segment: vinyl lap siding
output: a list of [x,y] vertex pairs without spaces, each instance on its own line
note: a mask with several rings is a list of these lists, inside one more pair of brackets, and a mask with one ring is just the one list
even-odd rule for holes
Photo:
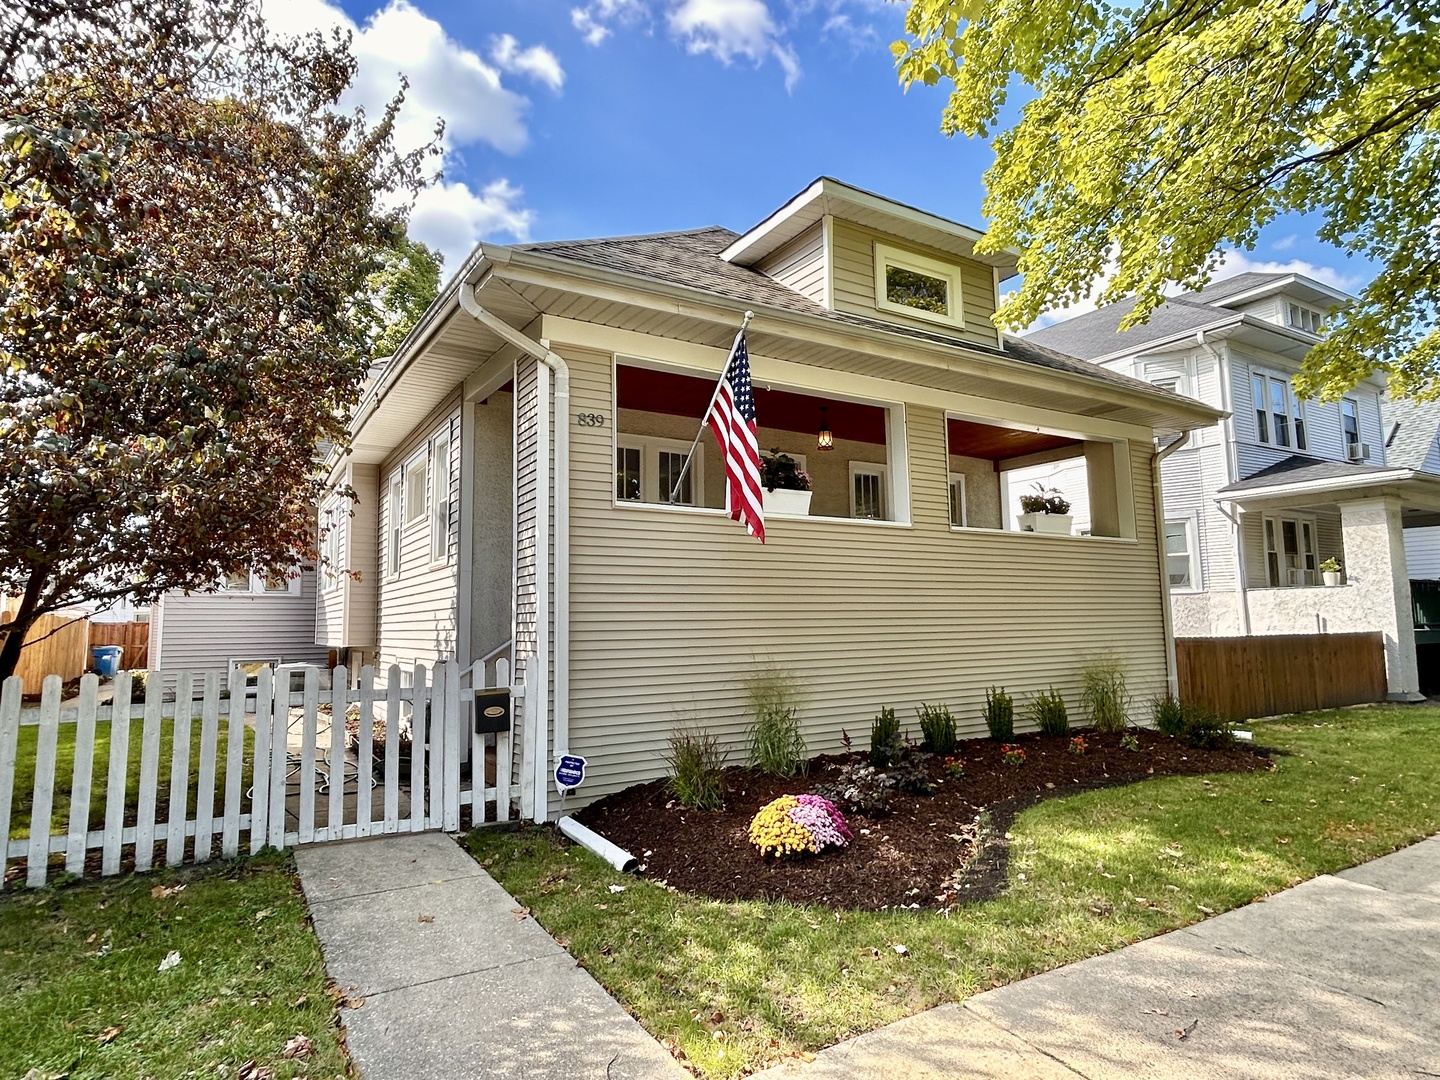
[[755,265],[755,269],[820,304],[827,305],[826,274],[823,223],[818,223]]
[[960,270],[964,325],[951,331],[961,338],[993,347],[999,344],[998,334],[991,321],[996,305],[994,273],[989,266],[960,259],[953,255],[898,241],[849,222],[835,220],[833,231],[833,305],[835,309],[903,323],[934,331],[936,323],[923,319],[909,319],[892,311],[877,310],[874,243],[878,241],[957,266]]
[[[1164,676],[1164,639],[1148,444],[1130,448],[1139,542],[1051,538],[979,531],[950,531],[943,413],[934,407],[907,406],[913,526],[771,520],[763,546],[722,515],[611,505],[614,476],[611,435],[601,428],[572,431],[571,750],[589,759],[588,799],[662,774],[665,737],[676,723],[692,720],[708,725],[739,761],[747,725],[741,681],[759,665],[773,660],[808,683],[811,700],[802,713],[810,752],[839,750],[843,731],[863,744],[871,719],[883,705],[894,706],[914,733],[914,707],[922,701],[949,703],[965,735],[984,734],[980,713],[986,686],[1003,684],[1023,703],[1030,693],[1053,684],[1075,704],[1084,660],[1105,643],[1124,654],[1137,704],[1160,690]],[[610,357],[568,348],[574,408],[611,413]]]
[[308,569],[301,572],[299,592],[279,594],[223,593],[167,594],[163,599],[163,616],[159,639],[159,660],[166,672],[227,672],[231,659],[277,659],[283,662],[324,664],[329,656],[326,647],[316,644],[316,572]]
[[420,660],[429,666],[454,656],[457,638],[458,580],[456,570],[459,512],[460,415],[458,398],[453,398],[419,427],[381,469],[378,533],[381,553],[387,551],[390,508],[388,496],[389,479],[437,435],[448,430],[451,442],[449,486],[450,492],[445,562],[432,566],[427,484],[427,513],[417,521],[403,528],[400,550],[400,573],[394,576],[385,565],[379,591],[378,662],[382,667],[395,663],[405,666]]

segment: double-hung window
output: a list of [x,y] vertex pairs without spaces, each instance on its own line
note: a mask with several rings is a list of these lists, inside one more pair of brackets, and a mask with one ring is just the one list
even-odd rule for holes
[[404,475],[405,492],[404,509],[404,524],[408,526],[417,522],[424,517],[426,506],[427,490],[427,455],[423,450],[406,464]]
[[1183,518],[1165,521],[1165,532],[1166,571],[1170,588],[1179,591],[1193,591],[1199,588],[1199,577],[1194,518]]
[[390,477],[387,504],[386,572],[388,576],[394,577],[400,574],[401,544],[404,524],[403,519],[404,508],[402,474],[397,471]]
[[1315,524],[1311,519],[1301,517],[1265,516],[1264,521],[1264,534],[1268,583],[1271,588],[1318,585],[1318,557]]
[[1340,403],[1340,408],[1343,437],[1347,449],[1357,445],[1361,442],[1358,414],[1358,404],[1356,400],[1349,398],[1343,398]]
[[1288,378],[1265,372],[1252,372],[1252,385],[1258,437],[1260,442],[1283,448],[1292,448],[1303,451],[1307,449],[1304,417],[1300,403],[1294,398]]
[[430,493],[429,502],[430,524],[430,558],[432,562],[442,562],[448,559],[449,553],[450,486],[451,464],[451,444],[449,433],[436,436],[430,443]]
[[966,500],[965,475],[961,473],[950,473],[949,478],[949,498],[950,524],[954,527],[966,527],[968,519]]
[[851,462],[849,467],[851,488],[851,518],[883,521],[886,517],[886,466],[878,464]]
[[630,436],[621,436],[616,449],[616,499],[620,502],[643,502],[694,506],[703,505],[703,450],[698,448],[686,470],[685,464],[691,445],[669,440]]

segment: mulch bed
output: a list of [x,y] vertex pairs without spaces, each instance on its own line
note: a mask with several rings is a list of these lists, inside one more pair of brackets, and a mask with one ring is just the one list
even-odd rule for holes
[[964,740],[954,756],[964,760],[964,778],[947,778],[940,758],[930,758],[925,767],[937,784],[934,795],[897,794],[885,816],[846,815],[855,837],[847,849],[791,859],[762,858],[747,840],[750,820],[760,807],[783,794],[801,794],[833,776],[834,767],[865,758],[860,753],[813,758],[808,776],[782,780],[742,766],[724,769],[725,807],[715,812],[687,811],[669,795],[664,779],[638,785],[599,800],[576,815],[582,822],[639,858],[643,875],[683,891],[722,900],[781,900],[856,909],[939,908],[990,899],[1007,883],[1005,830],[1018,812],[1043,799],[1160,776],[1254,771],[1270,767],[1264,753],[1246,744],[1205,751],[1143,729],[1138,752],[1119,747],[1120,736],[1083,732],[1088,748],[1083,757],[1069,752],[1069,738],[1022,734],[1013,740],[1028,756],[1024,766],[1002,764],[999,744],[987,739]]

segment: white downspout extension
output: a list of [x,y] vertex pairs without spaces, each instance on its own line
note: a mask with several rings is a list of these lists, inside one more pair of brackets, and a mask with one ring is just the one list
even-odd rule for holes
[[[1230,367],[1228,346],[1223,357],[1205,340],[1206,330],[1196,330],[1196,344],[1215,361],[1217,380],[1221,389],[1222,407],[1228,415],[1221,423],[1222,450],[1224,455],[1227,483],[1236,483],[1239,479],[1235,456],[1235,443],[1233,399],[1233,372]],[[1247,568],[1244,555],[1244,538],[1242,522],[1237,514],[1220,505],[1220,510],[1231,523],[1238,606],[1239,628],[1242,636],[1249,636],[1251,632],[1251,616],[1248,598]]]
[[1169,589],[1167,553],[1165,543],[1165,535],[1161,465],[1168,456],[1188,443],[1191,434],[1187,431],[1169,445],[1156,451],[1152,466],[1152,482],[1155,518],[1157,525],[1157,544],[1159,559],[1160,592],[1162,604],[1162,619],[1166,653],[1167,687],[1171,697],[1178,697],[1178,676],[1173,621],[1172,603]]
[[[555,377],[553,429],[554,477],[549,477],[550,422],[542,409],[539,420],[536,480],[537,507],[546,505],[546,487],[553,483],[554,509],[554,665],[553,740],[555,760],[569,752],[569,506],[570,436],[569,425],[570,375],[567,362],[544,343],[531,339],[479,304],[476,286],[465,282],[458,290],[459,304],[466,313],[542,365],[538,387],[542,401],[548,395],[550,374]],[[528,692],[535,695],[537,728],[534,821],[542,822],[548,819],[549,770],[545,766],[544,751],[549,720],[547,707],[549,635],[549,575],[544,544],[537,553],[537,678],[527,678]]]

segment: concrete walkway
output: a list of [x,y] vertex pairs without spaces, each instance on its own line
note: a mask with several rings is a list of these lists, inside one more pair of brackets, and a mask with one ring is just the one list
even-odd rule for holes
[[473,1080],[477,1078],[596,1080],[675,1080],[688,1074],[449,836],[427,833],[300,848],[295,855],[329,974],[357,1006],[342,1008],[350,1049],[364,1080]]
[[1322,876],[1276,896],[1178,931],[976,996],[961,1006],[942,1006],[822,1051],[812,1064],[759,1073],[767,1080],[1060,1080],[1124,1078],[1219,1080],[1440,1077],[1440,837],[1334,876]]

